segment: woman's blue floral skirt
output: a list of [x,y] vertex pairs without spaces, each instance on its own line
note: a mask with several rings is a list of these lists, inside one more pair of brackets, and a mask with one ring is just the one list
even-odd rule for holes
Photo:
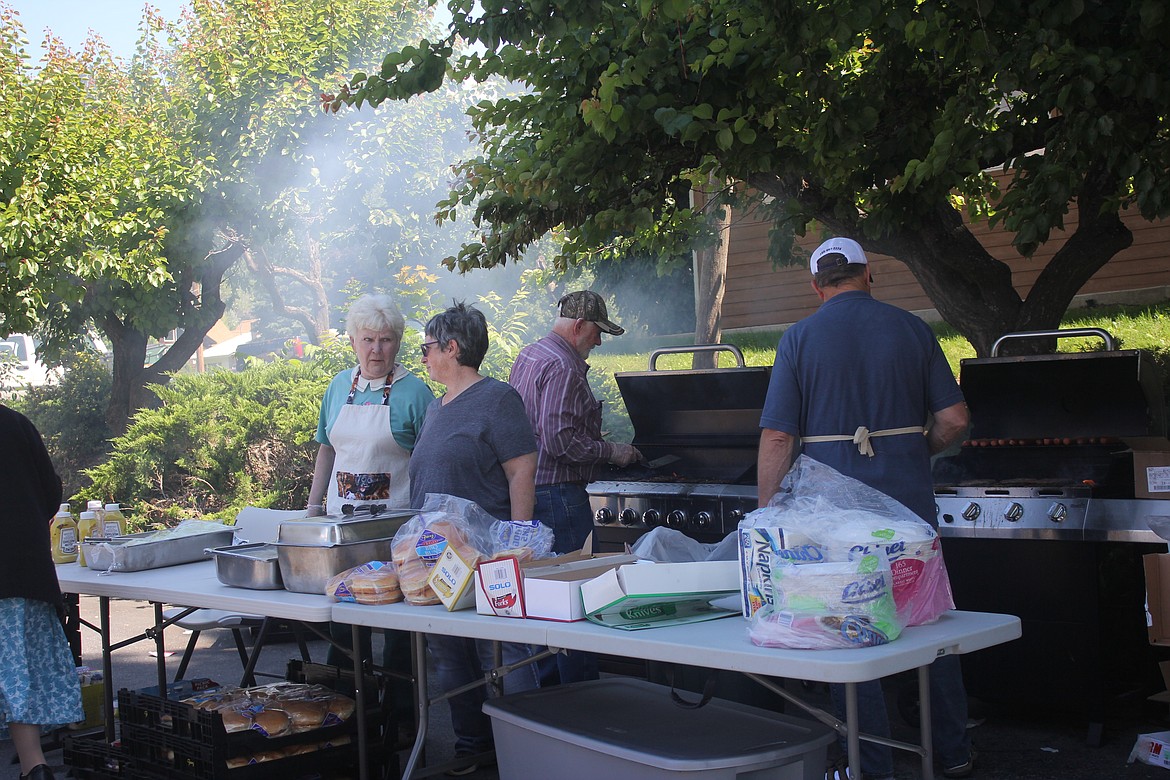
[[20,598],[0,599],[0,738],[8,738],[7,723],[13,722],[55,726],[81,721],[84,716],[76,667],[60,621],[53,606],[45,602]]

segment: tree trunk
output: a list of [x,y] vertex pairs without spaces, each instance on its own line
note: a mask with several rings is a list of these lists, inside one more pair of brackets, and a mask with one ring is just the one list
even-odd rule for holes
[[[717,209],[712,216],[712,224],[717,232],[717,242],[712,246],[693,251],[695,283],[695,344],[715,344],[721,341],[721,308],[725,292],[730,228],[731,224],[731,207],[727,205],[718,205],[709,200],[706,207]],[[692,369],[717,368],[718,354],[713,352],[697,352],[692,356]],[[711,191],[717,191],[720,182],[710,179]]]
[[220,295],[222,280],[226,272],[243,253],[244,245],[237,240],[222,249],[209,253],[199,270],[197,280],[190,285],[191,300],[183,309],[180,318],[181,333],[174,343],[151,366],[145,366],[148,335],[110,313],[103,322],[102,329],[110,342],[113,355],[113,383],[111,397],[106,410],[106,421],[115,436],[124,433],[134,410],[155,406],[159,400],[147,387],[152,384],[166,384],[170,374],[179,371],[201,346],[208,331],[223,315],[225,307]]
[[[322,261],[319,241],[307,228],[303,233],[302,239],[307,261],[307,271],[289,267],[273,265],[264,249],[245,252],[245,259],[247,266],[267,293],[276,314],[294,319],[302,325],[310,342],[319,345],[324,334],[330,328],[330,310],[328,296],[322,278]],[[313,300],[312,310],[287,304],[281,289],[280,277],[293,280],[307,288]]]

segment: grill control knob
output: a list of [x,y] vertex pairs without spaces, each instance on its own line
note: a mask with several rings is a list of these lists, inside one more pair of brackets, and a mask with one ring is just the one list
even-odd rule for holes
[[595,521],[600,524],[608,524],[613,522],[614,518],[612,510],[608,507],[602,507],[597,509],[594,516]]
[[712,526],[713,518],[709,512],[701,511],[695,515],[694,522],[697,528],[708,529]]
[[1066,505],[1059,502],[1055,502],[1048,509],[1047,514],[1050,520],[1056,523],[1061,523],[1067,518],[1068,510]]
[[981,510],[980,506],[976,503],[972,502],[967,506],[962,513],[962,517],[966,520],[971,521],[975,521],[980,516]]
[[1020,520],[1024,513],[1023,507],[1017,502],[1012,502],[1003,513],[1005,519],[1010,522],[1016,522]]
[[685,526],[687,522],[687,516],[684,510],[677,509],[671,511],[667,516],[667,524],[673,528],[681,528]]
[[655,509],[648,509],[643,513],[642,518],[643,522],[648,526],[652,527],[660,525],[661,516],[659,511]]
[[640,519],[637,511],[631,508],[625,508],[620,513],[618,518],[620,523],[628,526],[636,524]]

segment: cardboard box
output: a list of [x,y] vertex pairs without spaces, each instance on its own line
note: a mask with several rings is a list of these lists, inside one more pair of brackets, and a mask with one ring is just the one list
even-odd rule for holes
[[477,613],[502,617],[524,618],[526,616],[524,604],[523,577],[518,559],[511,557],[480,562],[475,575],[475,596]]
[[103,681],[99,680],[94,682],[83,684],[80,689],[85,719],[70,725],[70,729],[81,730],[97,729],[105,724],[104,711],[104,698],[105,686]]
[[[638,563],[619,566],[581,585],[582,602],[587,619],[598,624],[629,630],[697,622],[738,614],[739,566],[738,561],[708,561],[683,563]],[[730,606],[713,606],[711,601],[731,595]]]
[[455,551],[451,545],[446,545],[443,551],[432,568],[427,581],[449,612],[469,608],[474,605],[475,599],[472,584],[475,578],[475,567],[462,559]]
[[1135,498],[1170,499],[1170,451],[1158,450],[1142,451],[1134,450],[1133,457]]
[[1135,744],[1128,758],[1127,764],[1136,761],[1153,766],[1170,768],[1170,731],[1152,733],[1139,734]]
[[[617,566],[635,562],[637,558],[631,555],[616,553],[594,555],[583,550],[553,558],[525,562],[518,565],[523,583],[516,583],[515,588],[523,600],[523,617],[568,622],[585,619],[580,593],[582,584]],[[488,615],[500,613],[492,608],[490,592],[502,590],[502,580],[486,584],[481,573],[477,571],[476,592],[477,613]]]
[[1149,640],[1152,645],[1170,646],[1170,553],[1152,553],[1143,556],[1147,594],[1147,623]]

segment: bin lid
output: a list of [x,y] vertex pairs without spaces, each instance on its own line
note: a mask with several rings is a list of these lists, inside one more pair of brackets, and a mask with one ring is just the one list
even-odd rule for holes
[[725,768],[765,762],[780,762],[829,745],[834,739],[833,732],[822,724],[716,698],[699,708],[682,708],[671,699],[671,688],[637,679],[609,678],[545,688],[491,699],[484,704],[485,714],[537,734],[636,763],[670,771],[693,771]]

